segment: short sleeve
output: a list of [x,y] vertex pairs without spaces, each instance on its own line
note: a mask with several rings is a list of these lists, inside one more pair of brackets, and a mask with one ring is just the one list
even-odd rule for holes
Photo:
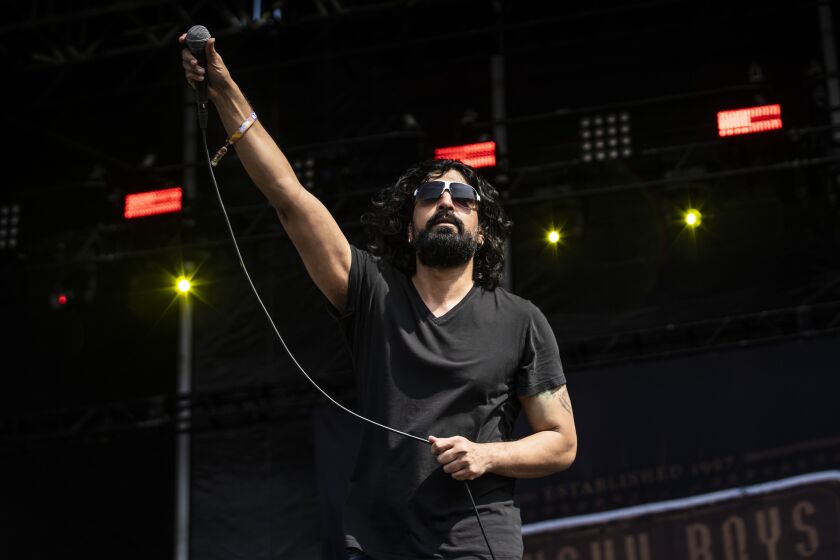
[[360,315],[357,311],[363,309],[369,305],[372,287],[381,276],[381,272],[378,259],[367,252],[351,245],[351,264],[348,281],[348,289],[345,307],[342,313],[328,302],[327,306],[330,313],[339,323],[348,338],[352,340],[354,332],[358,331]]
[[531,304],[530,320],[525,333],[521,360],[516,380],[518,396],[530,396],[565,384],[566,380],[561,363],[558,346],[553,332],[547,320],[541,311]]

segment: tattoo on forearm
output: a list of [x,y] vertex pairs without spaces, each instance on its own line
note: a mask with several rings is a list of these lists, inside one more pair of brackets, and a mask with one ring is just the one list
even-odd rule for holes
[[557,388],[539,393],[538,396],[545,399],[557,399],[561,405],[569,414],[573,413],[572,406],[569,397],[566,385],[563,385]]

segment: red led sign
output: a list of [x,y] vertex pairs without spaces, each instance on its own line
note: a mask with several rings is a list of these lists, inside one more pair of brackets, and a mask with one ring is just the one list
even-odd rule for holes
[[496,144],[492,141],[449,147],[435,149],[434,154],[435,159],[451,159],[460,161],[475,168],[495,166],[496,162],[495,148]]
[[153,191],[130,194],[125,196],[124,217],[128,219],[175,212],[180,212],[182,208],[182,189],[179,187]]
[[782,128],[781,111],[779,104],[774,104],[733,110],[721,111],[717,113],[719,136],[722,137],[768,131]]

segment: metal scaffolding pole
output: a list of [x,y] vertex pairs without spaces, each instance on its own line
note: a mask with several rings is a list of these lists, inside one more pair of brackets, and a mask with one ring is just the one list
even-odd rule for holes
[[837,74],[838,68],[837,53],[832,20],[831,0],[820,0],[818,7],[818,12],[824,63],[830,115],[830,122],[833,127],[832,137],[835,143],[840,143],[840,79]]
[[[175,523],[174,560],[189,560],[190,518],[190,445],[191,395],[192,375],[192,341],[193,337],[192,320],[192,301],[188,291],[179,297],[179,330],[178,361],[175,415],[175,436],[176,442],[175,465]],[[189,279],[193,268],[192,263],[186,262],[184,266],[184,273]]]
[[[491,58],[490,64],[491,76],[491,100],[493,128],[493,138],[495,142],[499,168],[501,172],[497,177],[497,186],[507,182],[509,177],[508,149],[506,101],[505,63],[504,50],[504,32],[502,12],[503,7],[501,2],[495,2],[494,7],[497,17],[496,35],[497,51]],[[501,286],[511,291],[513,286],[512,240],[508,238],[504,248],[504,267],[502,273]]]

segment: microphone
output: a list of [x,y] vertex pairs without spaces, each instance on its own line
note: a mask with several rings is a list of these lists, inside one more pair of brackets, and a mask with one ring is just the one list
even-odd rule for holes
[[211,36],[207,28],[201,25],[194,25],[187,31],[186,38],[186,46],[197,60],[199,65],[205,69],[204,80],[195,84],[195,91],[197,108],[199,123],[202,130],[206,130],[207,124],[208,82],[207,64],[205,50],[205,46],[208,40]]

